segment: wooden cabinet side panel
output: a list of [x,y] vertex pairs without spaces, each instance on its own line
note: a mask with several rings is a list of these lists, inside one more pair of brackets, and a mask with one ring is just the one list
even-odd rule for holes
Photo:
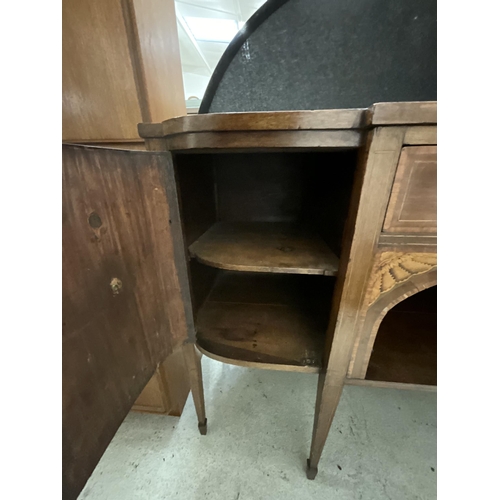
[[63,77],[62,81],[63,93],[63,141],[84,140],[114,140],[138,138],[137,123],[143,121],[137,93],[133,64],[130,56],[129,41],[124,19],[121,0],[64,0],[63,5],[62,39]]
[[166,411],[169,415],[176,416],[181,415],[191,388],[190,386],[188,369],[183,351],[185,346],[174,351],[167,359],[160,368],[159,372],[166,397]]
[[167,178],[173,169],[166,156],[152,153],[130,152],[63,145],[63,478],[64,498],[76,498],[117,429],[157,367],[187,337],[187,322],[178,270],[179,255],[183,255],[183,240],[171,235],[181,230],[178,208],[168,203],[172,180]]
[[182,347],[172,353],[160,366],[135,402],[131,410],[156,413],[162,413],[174,416],[179,416],[181,415],[190,391],[189,376],[184,358]]
[[167,411],[167,407],[165,403],[165,399],[164,388],[162,387],[161,380],[158,370],[157,370],[134,403],[132,410],[137,411],[141,411],[157,413],[164,413]]
[[144,78],[146,97],[149,107],[150,121],[159,122],[186,114],[183,80],[174,0],[127,0],[133,2],[138,42],[138,50]]

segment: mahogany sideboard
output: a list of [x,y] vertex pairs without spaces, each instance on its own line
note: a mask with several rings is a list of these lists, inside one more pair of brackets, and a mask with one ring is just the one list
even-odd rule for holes
[[[156,365],[178,346],[183,344],[200,431],[207,432],[199,353],[236,365],[319,374],[315,419],[307,476],[313,479],[345,383],[378,384],[365,378],[379,327],[387,312],[404,299],[436,284],[436,102],[378,103],[367,109],[194,115],[138,126],[149,152],[123,151],[67,145],[63,150],[65,224],[63,242],[66,261],[66,317],[73,322],[65,341],[64,356],[72,357],[65,407],[65,424],[78,422],[79,434],[69,429],[66,441],[68,459],[78,463],[78,452],[87,456],[86,467],[64,473],[70,488],[85,481]],[[93,406],[93,424],[84,421],[89,401]],[[85,444],[85,432],[93,432],[93,443]],[[93,330],[86,327],[91,310],[94,318]],[[106,358],[112,358],[114,370],[105,365]],[[81,371],[87,374],[83,385]]]

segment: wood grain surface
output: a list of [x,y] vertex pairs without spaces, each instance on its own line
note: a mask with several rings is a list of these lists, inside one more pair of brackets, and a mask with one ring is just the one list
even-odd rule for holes
[[63,141],[107,141],[132,140],[138,138],[137,123],[165,119],[186,114],[174,0],[65,0],[62,7],[63,63]]
[[377,103],[372,106],[369,110],[368,116],[370,117],[369,122],[372,125],[399,125],[422,124],[437,124],[437,102],[433,101],[419,101],[417,102],[397,102]]
[[104,2],[96,0],[66,0],[62,6],[63,109],[63,140],[104,140],[131,139],[137,137],[136,124],[142,120],[141,108],[135,82],[134,67],[130,56],[127,32],[123,16],[121,0],[111,0]]
[[174,135],[165,137],[165,148],[172,151],[179,151],[202,150],[208,152],[222,151],[226,152],[251,149],[258,150],[265,150],[292,149],[296,150],[305,149],[325,150],[335,148],[354,148],[359,147],[362,141],[362,133],[357,130],[304,130],[268,131],[228,131],[223,133],[211,132],[187,133]]
[[175,195],[171,190],[173,169],[168,155],[140,152],[130,152],[75,146],[63,146],[63,442],[63,498],[76,498],[120,424],[159,364],[187,338],[189,321],[184,308],[186,292],[184,248],[177,234],[180,229],[180,220]]
[[418,233],[435,234],[437,230],[437,146],[407,146],[402,149],[401,156],[389,201],[383,228],[384,233]]
[[226,272],[222,271],[213,289],[198,314],[197,323],[197,343],[205,350],[218,356],[241,362],[275,364],[277,368],[293,366],[300,367],[319,367],[321,363],[330,303],[333,290],[333,278],[325,277]]
[[306,226],[293,223],[275,222],[218,222],[189,247],[190,254],[204,264],[228,270],[255,272],[289,273],[300,274],[315,274],[331,276],[336,275],[338,268],[338,258],[330,249],[323,240]]
[[229,113],[216,113],[186,116],[171,119],[158,123],[145,123],[139,124],[139,132],[142,137],[165,137],[177,134],[208,132],[248,131],[281,131],[304,130],[342,130],[356,129],[361,127],[365,111],[364,109],[342,109],[338,110],[286,111]]
[[174,416],[180,416],[182,412],[190,391],[189,376],[184,358],[182,346],[173,351],[159,367],[135,402],[131,410],[152,413],[162,413]]

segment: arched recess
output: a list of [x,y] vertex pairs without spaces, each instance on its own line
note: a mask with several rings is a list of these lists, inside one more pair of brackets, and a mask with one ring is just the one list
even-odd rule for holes
[[425,273],[414,276],[407,281],[396,287],[384,294],[373,304],[369,308],[367,312],[356,343],[350,367],[348,373],[348,378],[364,379],[367,371],[370,359],[380,325],[389,311],[402,301],[412,296],[437,284],[437,270],[435,268]]

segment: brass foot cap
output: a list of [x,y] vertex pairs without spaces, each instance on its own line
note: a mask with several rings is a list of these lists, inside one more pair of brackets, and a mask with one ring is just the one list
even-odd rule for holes
[[199,431],[201,435],[206,435],[207,433],[207,419],[205,418],[204,422],[198,424]]
[[306,475],[308,479],[313,480],[314,480],[316,476],[318,471],[317,467],[311,467],[310,465],[310,461],[311,460],[307,459],[307,464]]

